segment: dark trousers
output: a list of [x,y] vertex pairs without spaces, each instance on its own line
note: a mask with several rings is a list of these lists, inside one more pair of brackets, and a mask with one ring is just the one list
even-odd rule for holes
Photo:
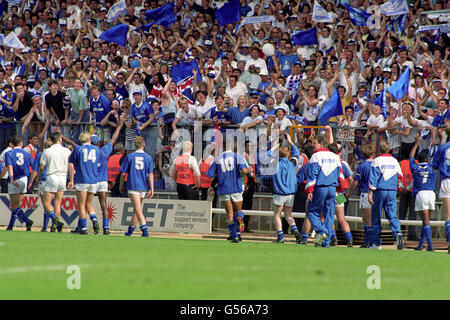
[[[406,193],[399,192],[399,220],[405,220],[408,214],[408,220],[417,220],[417,213],[414,209],[415,205],[415,200],[411,192],[404,192]],[[417,240],[416,226],[408,226],[408,240]],[[406,226],[401,226],[401,230],[406,230]],[[409,208],[409,214],[407,213]]]
[[1,183],[0,181],[1,193],[8,193],[8,183],[9,179],[0,179]]
[[193,185],[186,185],[177,183],[177,187],[178,199],[181,200],[199,200],[199,195],[198,191],[193,188],[195,186]]
[[[251,183],[250,185],[249,183],[247,190],[243,192],[243,197],[242,210],[252,210],[253,202],[253,197],[256,189],[256,185],[255,183]],[[250,215],[245,215],[243,220],[245,225],[244,232],[248,232],[249,231],[248,224],[249,226]]]

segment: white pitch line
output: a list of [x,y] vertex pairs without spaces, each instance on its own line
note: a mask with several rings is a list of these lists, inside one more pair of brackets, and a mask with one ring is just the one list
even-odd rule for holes
[[[7,274],[23,273],[30,272],[36,272],[55,271],[59,271],[66,270],[69,265],[37,265],[35,266],[22,266],[7,268],[0,268],[0,275]],[[80,268],[87,268],[90,266],[85,264],[81,265],[77,264]]]

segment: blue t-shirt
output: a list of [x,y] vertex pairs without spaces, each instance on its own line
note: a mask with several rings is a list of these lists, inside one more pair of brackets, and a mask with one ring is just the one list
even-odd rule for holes
[[212,119],[217,116],[217,119],[223,121],[229,121],[231,120],[230,117],[227,112],[227,109],[224,110],[226,111],[219,111],[217,106],[210,109],[210,118]]
[[90,99],[90,112],[94,112],[95,116],[95,121],[97,122],[101,122],[111,110],[109,101],[105,96],[101,95],[100,95],[98,99],[96,100],[93,98]]
[[142,124],[149,120],[149,115],[153,113],[154,113],[153,107],[146,102],[144,100],[140,106],[136,106],[136,103],[132,104],[130,108],[130,116],[136,118],[136,120]]
[[113,145],[109,142],[100,148],[100,159],[98,163],[98,182],[108,181],[107,165],[106,164],[111,153],[113,149]]
[[232,107],[227,109],[227,114],[230,119],[232,122],[232,124],[236,124],[241,123],[244,118],[250,115],[250,111],[249,108],[245,108],[244,111],[240,111],[239,107]]
[[[93,145],[89,144],[85,144],[80,146],[76,146],[69,158],[69,163],[73,164],[75,168],[74,183],[77,184],[96,184],[98,181],[98,166],[100,159],[100,149]],[[102,164],[106,167],[106,162]]]
[[361,193],[365,193],[369,192],[369,182],[370,172],[372,164],[373,159],[370,159],[365,161],[359,165],[354,180],[359,181],[360,187],[360,191]]
[[122,163],[120,170],[123,174],[124,173],[128,174],[127,185],[126,184],[127,190],[142,191],[148,191],[147,180],[148,174],[153,173],[153,160],[151,156],[147,154],[142,150],[138,150],[128,155],[127,156]]
[[[33,163],[32,167],[32,171],[38,172],[40,165],[40,160],[42,156],[43,152],[39,152],[36,157],[36,158]],[[46,171],[46,165],[43,170],[41,176],[41,181],[46,181],[47,176]]]
[[279,59],[281,70],[283,76],[286,77],[290,75],[292,66],[296,63],[299,63],[299,59],[298,58],[295,54],[290,54],[292,55],[282,55]]
[[[273,81],[270,80],[266,82],[261,81],[258,86],[258,89],[267,89]],[[259,93],[261,103],[264,104],[265,104],[267,99],[269,96],[267,93],[262,92]],[[274,87],[276,87],[275,84]]]
[[446,120],[450,121],[450,111],[448,108],[442,116],[440,113],[436,114],[432,122],[431,126],[436,127],[444,127],[445,125],[445,120]]
[[23,149],[17,147],[5,153],[5,165],[7,166],[11,165],[13,168],[13,173],[14,181],[23,177],[28,177],[30,174],[30,168],[34,161],[30,153],[25,152]]
[[206,174],[211,178],[213,178],[217,175],[218,179],[217,190],[217,195],[225,195],[242,192],[242,182],[240,172],[243,169],[248,167],[247,163],[242,155],[230,151],[226,151],[221,154],[215,158]]
[[416,195],[419,191],[428,190],[435,191],[435,183],[437,172],[433,170],[430,164],[426,163],[422,163],[416,164],[414,158],[410,158],[410,165],[411,171],[413,178],[413,195]]
[[446,143],[446,144],[440,146],[436,152],[433,158],[433,161],[432,166],[434,170],[439,170],[440,178],[442,180],[448,178],[450,178],[450,143]]

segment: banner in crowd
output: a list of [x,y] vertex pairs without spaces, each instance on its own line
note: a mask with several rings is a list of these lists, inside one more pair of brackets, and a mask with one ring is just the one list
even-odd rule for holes
[[252,24],[264,23],[269,22],[274,23],[275,19],[273,16],[250,16],[252,17],[247,17],[242,20],[237,29],[238,30],[245,25]]
[[107,21],[110,22],[111,22],[119,16],[122,12],[126,10],[126,4],[125,0],[121,0],[119,1],[113,5],[111,7],[108,12],[106,16]]
[[334,18],[338,18],[339,17],[335,14],[331,12],[326,11],[318,2],[319,1],[315,0],[314,5],[313,13],[312,16],[312,20],[316,22],[327,23],[332,23]]
[[238,22],[241,20],[240,9],[240,1],[238,0],[230,0],[227,2],[223,3],[223,5],[215,8],[215,17],[219,25],[220,26],[224,26],[231,23]]
[[[212,213],[211,201],[196,201],[160,199],[155,199],[149,200],[145,199],[143,203],[143,212],[149,228],[149,232],[171,232],[194,233],[211,233]],[[107,205],[108,216],[110,220],[110,230],[127,230],[133,214],[133,208],[129,198],[107,198]],[[25,214],[34,222],[33,226],[41,227],[43,220],[43,207],[39,196],[35,194],[25,194],[21,206]],[[76,228],[78,220],[78,209],[76,196],[63,196],[61,210],[62,221],[66,227]],[[8,225],[11,216],[10,203],[8,194],[0,194],[0,225]],[[101,228],[102,222],[102,216],[98,198],[94,197],[93,205]],[[18,219],[15,226],[25,226]],[[88,228],[92,228],[92,225],[88,219]]]
[[397,16],[391,18],[391,19],[386,25],[386,29],[387,31],[391,31],[397,34],[402,35],[404,34],[406,21],[407,16],[406,14],[402,14]]
[[169,26],[173,24],[177,20],[175,14],[174,8],[174,4],[175,3],[171,2],[166,5],[155,9],[145,11],[145,16],[147,20],[154,20],[155,24],[163,26]]
[[446,9],[442,10],[426,11],[420,13],[420,15],[426,15],[428,19],[439,19],[440,22],[450,22],[450,9]]
[[0,37],[1,42],[0,44],[16,49],[23,49],[24,47],[24,46],[20,40],[14,32],[10,32],[7,36],[2,38]]
[[402,14],[408,14],[409,10],[409,8],[406,0],[391,0],[381,5],[380,6],[380,13],[381,13],[387,16],[396,16]]

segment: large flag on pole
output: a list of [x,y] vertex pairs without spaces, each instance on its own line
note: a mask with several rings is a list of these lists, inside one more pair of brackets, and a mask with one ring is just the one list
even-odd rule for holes
[[174,4],[175,3],[171,2],[166,5],[152,10],[148,10],[145,12],[145,16],[147,20],[154,20],[155,24],[163,26],[168,26],[172,24],[177,21],[175,14],[174,8]]
[[331,97],[328,101],[323,107],[318,117],[318,120],[325,126],[329,118],[337,116],[344,115],[341,100],[338,89],[336,88],[333,93]]
[[125,24],[118,24],[110,29],[105,31],[100,34],[99,38],[106,41],[111,42],[118,44],[122,46],[126,46],[127,39],[127,35],[129,28],[129,26]]
[[387,90],[395,99],[400,99],[404,97],[404,95],[408,93],[409,89],[409,74],[410,70],[408,65],[406,70],[402,73],[398,80],[390,86]]
[[171,77],[174,82],[179,83],[193,76],[195,74],[191,71],[196,68],[197,72],[197,80],[198,82],[202,81],[201,73],[200,73],[196,60],[192,60],[191,62],[186,62],[173,66],[170,71],[171,73]]
[[238,0],[230,0],[224,4],[220,7],[215,9],[215,18],[216,18],[219,25],[220,26],[224,26],[231,23],[238,22],[241,20],[240,9],[240,1]]

